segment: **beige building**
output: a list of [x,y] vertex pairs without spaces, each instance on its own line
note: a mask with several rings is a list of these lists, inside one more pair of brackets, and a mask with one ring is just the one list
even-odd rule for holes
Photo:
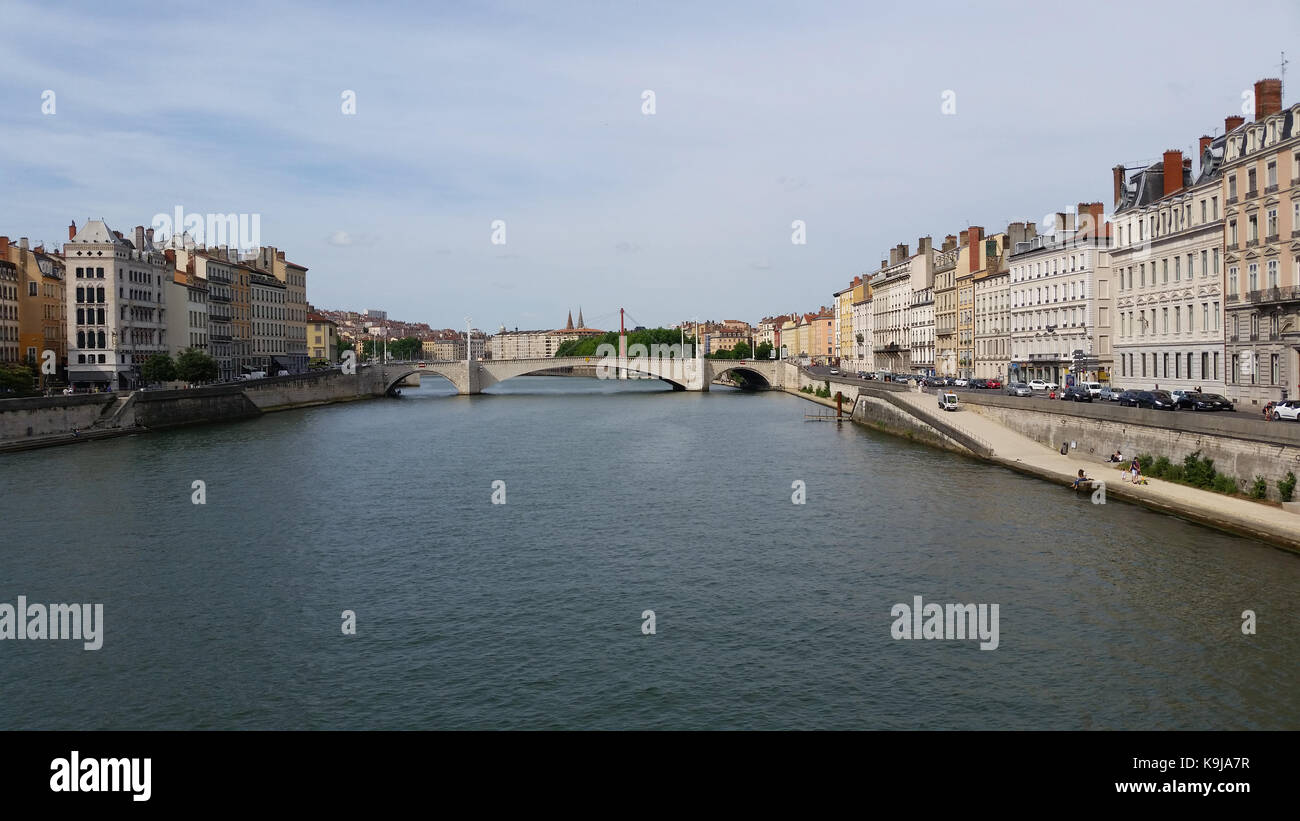
[[251,351],[250,366],[255,370],[265,371],[269,375],[276,375],[279,370],[288,370],[289,356],[287,285],[279,279],[260,270],[249,273],[249,281],[251,320]]
[[211,355],[209,348],[209,290],[207,282],[190,271],[176,270],[165,288],[168,314],[168,324],[166,336],[168,352],[174,359],[187,350],[192,349]]
[[1284,398],[1300,398],[1300,105],[1282,107],[1282,86],[1276,78],[1256,82],[1254,122],[1226,122],[1221,177],[1225,207],[1226,325],[1225,330],[1226,388],[1229,398],[1256,406]]
[[1177,150],[1164,151],[1163,159],[1129,176],[1121,165],[1114,169],[1116,207],[1113,222],[1115,236],[1109,259],[1116,278],[1117,342],[1115,348],[1116,370],[1111,380],[1126,388],[1200,389],[1223,393],[1225,386],[1223,331],[1223,269],[1224,211],[1221,206],[1221,164],[1224,138],[1202,137],[1200,174],[1194,176],[1190,160]]
[[934,309],[935,315],[935,371],[938,376],[956,376],[958,372],[957,363],[957,302],[956,273],[960,251],[956,235],[948,235],[940,252],[935,257]]
[[284,332],[284,350],[277,358],[283,368],[292,373],[300,373],[307,369],[307,343],[306,318],[308,307],[306,292],[307,267],[286,260],[285,252],[272,247],[261,247],[250,261],[259,272],[273,276],[285,286],[282,324]]
[[900,244],[891,249],[889,258],[871,278],[872,290],[872,324],[874,364],[877,370],[899,373],[914,372],[911,361],[912,347],[911,321],[915,294],[934,289],[934,252],[930,236],[918,239],[918,252],[913,255],[906,244]]
[[1010,260],[1011,299],[1010,316],[1011,335],[1010,380],[1024,383],[1036,379],[1064,385],[1067,374],[1075,373],[1084,381],[1111,381],[1115,336],[1109,230],[1101,203],[1080,203],[1075,214],[1056,213],[1052,233],[1020,240],[1013,245]]
[[173,269],[161,250],[152,244],[152,229],[136,226],[133,241],[110,229],[102,220],[91,220],[78,230],[74,224],[69,227],[69,241],[64,247],[68,349],[68,381],[73,387],[129,389],[138,385],[141,365],[151,356],[167,352],[167,286]]

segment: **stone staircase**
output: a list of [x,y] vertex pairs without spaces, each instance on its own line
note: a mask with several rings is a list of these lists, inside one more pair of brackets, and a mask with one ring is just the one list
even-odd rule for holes
[[135,393],[133,392],[122,396],[118,396],[111,402],[106,404],[99,417],[87,430],[100,430],[121,427],[121,421],[127,409],[134,404]]

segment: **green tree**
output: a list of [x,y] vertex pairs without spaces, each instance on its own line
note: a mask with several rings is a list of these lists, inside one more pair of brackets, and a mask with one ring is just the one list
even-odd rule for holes
[[177,379],[176,364],[168,353],[154,355],[148,358],[142,366],[141,371],[142,380],[147,384],[152,384],[171,381]]
[[418,359],[422,351],[422,341],[416,337],[406,337],[388,343],[388,351],[391,358],[402,360]]
[[11,365],[9,366],[0,366],[0,391],[13,392],[33,392],[35,379],[33,370],[25,365]]
[[765,341],[758,344],[754,358],[759,359],[769,359],[774,346],[770,343]]
[[219,371],[216,361],[203,352],[193,348],[189,348],[182,352],[176,360],[176,377],[181,380],[192,383],[198,383],[214,381],[218,378]]
[[348,350],[355,350],[355,346],[352,340],[345,340],[339,337],[336,341],[336,360],[342,358],[343,351]]
[[741,340],[732,350],[732,358],[739,359],[751,359],[751,349],[749,343]]
[[[617,353],[618,347],[618,332],[612,331],[600,336],[594,336],[566,341],[557,348],[555,357],[594,357],[600,344],[611,344]],[[645,345],[648,353],[652,345],[679,345],[682,341],[680,330],[664,328],[655,328],[628,332],[627,339],[629,351],[633,345],[640,344]],[[696,342],[694,336],[686,335],[686,344],[694,346]]]

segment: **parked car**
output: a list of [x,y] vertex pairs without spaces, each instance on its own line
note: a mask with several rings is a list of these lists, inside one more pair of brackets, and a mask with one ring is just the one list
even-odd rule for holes
[[1080,382],[1079,385],[1087,390],[1094,399],[1099,397],[1102,387],[1100,382],[1094,382]]
[[1288,400],[1274,403],[1272,414],[1272,419],[1275,421],[1287,420],[1292,421],[1300,421],[1300,400]]
[[1134,390],[1124,390],[1116,401],[1122,406],[1137,407],[1138,397],[1141,392]]
[[1160,390],[1156,391],[1140,391],[1137,400],[1137,407],[1172,411],[1177,408],[1176,401],[1168,391]]
[[974,378],[969,380],[968,381],[968,387],[975,389],[984,389],[988,388],[988,383],[986,379],[980,378]]
[[1097,398],[1102,401],[1109,401],[1114,402],[1118,401],[1122,392],[1118,389],[1107,387],[1102,387],[1098,393]]
[[1089,389],[1083,384],[1068,387],[1061,395],[1061,399],[1079,402],[1091,402],[1093,398]]
[[991,379],[988,379],[986,387],[993,389],[1000,389],[1003,387],[1003,383],[999,380],[995,378]]
[[1234,411],[1235,409],[1231,401],[1220,395],[1211,393],[1193,392],[1189,395],[1189,404],[1185,406],[1194,411]]
[[1019,397],[1028,397],[1034,395],[1027,383],[1011,383],[1006,388],[1006,394]]
[[1032,390],[1041,391],[1054,390],[1058,387],[1056,383],[1039,380],[1032,380],[1028,383]]
[[1188,389],[1173,389],[1170,393],[1178,409],[1191,409],[1193,405],[1192,398],[1196,392]]
[[831,368],[829,372],[830,375],[840,375],[840,372],[838,368]]
[[953,385],[957,387],[964,387],[968,386],[969,380],[964,377],[958,377],[954,379]]

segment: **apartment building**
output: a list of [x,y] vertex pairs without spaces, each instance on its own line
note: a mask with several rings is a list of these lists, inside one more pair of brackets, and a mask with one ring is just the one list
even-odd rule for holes
[[909,341],[910,345],[909,364],[910,372],[922,375],[934,375],[935,357],[935,332],[934,287],[928,287],[912,292],[909,321]]
[[282,312],[283,316],[278,322],[284,332],[284,350],[276,356],[281,367],[292,373],[300,373],[307,369],[307,342],[306,319],[308,307],[306,295],[307,267],[286,260],[285,252],[272,247],[264,246],[249,260],[259,273],[274,277],[284,285]]
[[166,336],[168,351],[173,359],[190,349],[210,355],[209,334],[209,287],[207,282],[194,274],[193,256],[188,259],[190,271],[175,270],[166,288],[166,302],[168,310],[168,324]]
[[880,269],[872,278],[873,293],[872,310],[873,353],[877,369],[897,373],[912,372],[912,344],[911,323],[915,293],[934,289],[934,250],[929,236],[918,239],[918,252],[912,255],[907,244],[900,244],[891,249],[888,261],[883,261]]
[[1267,78],[1255,84],[1255,119],[1251,122],[1226,123],[1220,179],[1225,208],[1224,249],[1226,271],[1225,324],[1226,392],[1234,401],[1262,405],[1270,401],[1300,396],[1300,104],[1283,109],[1281,81]]
[[279,279],[259,269],[248,271],[250,304],[251,346],[250,366],[255,370],[261,370],[273,375],[282,369],[287,370],[292,361],[289,354],[290,342],[289,333],[287,285]]
[[0,365],[17,365],[20,361],[20,344],[19,279],[17,267],[14,263],[0,259]]
[[858,284],[852,289],[850,323],[851,348],[846,366],[849,371],[875,371],[873,345],[872,322],[873,291],[870,281],[870,275],[855,278]]
[[1079,203],[1075,213],[1056,213],[1052,233],[1028,237],[1014,244],[1010,258],[1010,309],[1011,352],[1010,379],[1023,382],[1038,379],[1064,385],[1071,373],[1083,381],[1111,381],[1115,353],[1114,302],[1109,243],[1109,228],[1102,203]]
[[315,312],[308,312],[307,317],[307,337],[309,362],[324,362],[328,364],[337,364],[338,360],[337,352],[339,339],[337,325],[332,319]]
[[956,273],[960,250],[956,235],[947,235],[941,250],[935,257],[934,311],[935,315],[935,370],[938,376],[957,376],[957,304]]
[[[62,258],[56,254],[46,253],[43,245],[31,249],[26,238],[20,238],[13,246],[7,237],[0,236],[0,260],[15,264],[17,280],[19,331],[19,359],[38,370],[39,385],[44,386],[52,377],[61,382],[66,376],[67,336],[64,302],[64,267]],[[42,368],[46,351],[54,352],[55,374],[46,374]]]
[[76,388],[129,389],[139,385],[140,367],[150,356],[167,352],[167,321],[166,289],[172,269],[162,251],[152,244],[152,229],[136,226],[133,241],[110,229],[102,220],[90,220],[79,231],[74,223],[69,226],[69,240],[64,246],[66,285],[65,309],[68,338],[68,382]]
[[954,340],[957,356],[957,377],[974,378],[974,274],[982,269],[984,229],[980,226],[972,226],[965,231],[965,244],[959,248],[957,267],[954,273],[954,290],[956,299]]
[[[1165,151],[1161,161],[1131,173],[1121,165],[1113,169],[1116,206],[1113,218],[1114,243],[1109,255],[1116,282],[1115,310],[1118,328],[1114,382],[1130,388],[1194,389],[1224,393],[1226,370],[1223,339],[1223,265],[1224,219],[1235,220],[1221,204],[1224,138],[1201,137],[1200,172],[1194,176],[1191,158],[1184,158],[1179,150]],[[1240,118],[1229,118],[1229,124],[1240,124]]]

